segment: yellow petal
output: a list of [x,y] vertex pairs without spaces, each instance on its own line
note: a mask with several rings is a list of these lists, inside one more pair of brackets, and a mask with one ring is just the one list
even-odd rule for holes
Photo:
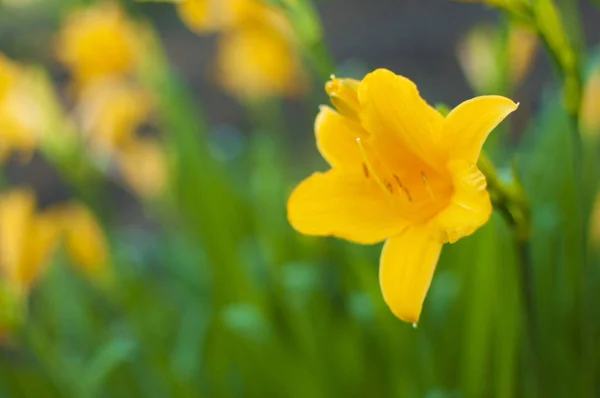
[[384,69],[379,69],[367,75],[361,83],[358,92],[359,101],[361,105],[361,121],[364,127],[375,140],[380,136],[389,136],[388,142],[393,139],[393,154],[397,159],[400,153],[408,162],[412,162],[411,158],[415,156],[425,162],[432,164],[436,163],[437,148],[444,121],[442,115],[424,101],[420,96],[416,85],[408,79]]
[[508,98],[500,96],[480,96],[464,102],[459,105],[450,112],[445,120],[442,138],[442,147],[449,159],[463,159],[472,163],[476,163],[483,145],[489,134],[504,118],[517,109],[518,105]]
[[3,195],[0,199],[0,262],[2,274],[8,278],[12,283],[21,284],[19,269],[22,263],[22,258],[27,245],[27,237],[35,209],[35,198],[33,194],[30,190],[22,189],[18,189]]
[[27,243],[27,247],[23,254],[19,270],[19,279],[26,290],[29,289],[40,275],[44,272],[49,264],[49,261],[59,241],[60,235],[60,229],[53,218],[41,214],[35,216],[28,228]]
[[324,159],[333,167],[353,169],[355,171],[361,171],[363,163],[357,142],[357,138],[366,139],[368,135],[360,127],[360,125],[341,115],[329,107],[323,106],[315,122],[315,131],[318,148]]
[[48,211],[52,216],[55,223],[61,225],[65,235],[66,250],[75,265],[79,267],[85,272],[91,275],[96,275],[106,267],[108,260],[108,250],[106,241],[103,232],[94,216],[86,206],[78,203],[70,203],[65,205],[60,205]]
[[492,206],[489,195],[486,189],[487,183],[485,177],[475,165],[463,160],[451,162],[448,166],[453,179],[454,192],[449,205],[437,215],[431,224],[436,231],[435,235],[440,241],[453,243],[461,238],[472,234],[489,220],[492,210]]
[[164,191],[168,182],[168,168],[166,155],[163,149],[158,142],[148,139],[137,139],[131,143],[128,147],[119,152],[117,158],[124,180],[130,185],[137,194],[145,198],[155,198],[161,195]]
[[27,291],[47,266],[49,258],[58,241],[59,230],[51,218],[35,214],[35,198],[31,190],[19,189],[6,194],[0,201],[0,250],[1,254],[0,258],[1,270],[11,285],[19,291]]
[[319,236],[333,236],[358,243],[367,244],[377,243],[400,232],[408,225],[401,213],[407,209],[400,209],[398,201],[394,201],[372,178],[368,179],[363,174],[350,174],[333,169],[325,173],[316,173],[305,180],[294,190],[288,202],[288,218],[291,225],[298,231],[304,234]]
[[412,227],[402,234],[387,240],[382,251],[379,276],[381,289],[385,301],[393,313],[399,318],[407,322],[415,323],[419,321],[421,310],[435,270],[441,250],[442,244],[433,239],[427,227],[421,226],[419,227]]

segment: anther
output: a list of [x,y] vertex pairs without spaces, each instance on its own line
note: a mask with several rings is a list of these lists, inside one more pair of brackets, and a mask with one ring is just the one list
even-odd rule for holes
[[412,202],[412,198],[409,191],[408,190],[402,183],[400,179],[397,175],[393,174],[393,176],[401,190],[405,193],[409,202]]
[[391,192],[382,181],[374,170],[374,169],[368,158],[360,137],[357,137],[356,140],[357,144],[358,144],[361,155],[364,161],[365,168],[367,168],[371,176],[372,174],[374,178],[377,183],[383,190],[387,192]]

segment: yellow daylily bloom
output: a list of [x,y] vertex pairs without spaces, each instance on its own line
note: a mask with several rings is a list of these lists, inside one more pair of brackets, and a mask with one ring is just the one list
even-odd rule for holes
[[184,0],[177,2],[178,13],[183,22],[192,30],[198,34],[204,34],[218,31],[234,23],[237,18],[239,10],[236,6],[244,0],[222,0],[218,1],[212,0]]
[[77,84],[84,85],[94,79],[123,76],[130,74],[136,69],[140,61],[140,52],[144,47],[141,32],[138,26],[129,20],[121,9],[114,2],[107,2],[85,9],[76,11],[69,15],[57,39],[57,55],[59,60],[74,74]]
[[294,43],[271,26],[255,26],[228,32],[219,39],[216,66],[219,81],[224,88],[233,95],[244,100],[250,100],[272,96],[288,96],[293,97],[301,94],[306,82],[306,77],[302,68]]
[[54,222],[60,229],[64,240],[66,250],[73,263],[88,275],[95,277],[105,270],[108,263],[108,246],[104,234],[95,217],[89,209],[83,204],[76,202],[56,205],[47,211]]
[[67,251],[73,263],[91,275],[96,275],[107,265],[108,251],[104,235],[96,220],[87,208],[78,203],[60,204],[42,212],[36,211],[36,200],[33,192],[27,189],[15,189],[0,196],[0,264],[0,275],[18,296],[26,294],[45,270],[55,249],[63,240]]
[[[498,59],[499,45],[503,40],[503,33],[493,27],[485,25],[478,25],[469,31],[465,37],[459,41],[457,49],[457,58],[466,78],[475,91],[481,93],[495,91],[499,86],[504,84],[505,77]],[[516,86],[524,80],[534,64],[538,41],[538,36],[528,28],[513,22],[509,27],[506,47],[501,50],[506,51],[506,55],[510,61],[508,75],[512,87]]]
[[23,68],[0,53],[0,163],[4,162],[14,151],[27,156],[32,154],[39,142],[44,123],[44,112],[36,96],[35,87],[30,75],[30,71]]
[[167,161],[165,152],[159,143],[154,140],[146,139],[138,139],[132,144],[118,153],[116,158],[123,177],[126,183],[139,195],[146,198],[155,198],[164,192],[167,185],[168,177]]
[[192,30],[199,34],[210,32],[220,32],[216,65],[218,79],[224,88],[233,95],[244,100],[249,100],[276,95],[295,96],[301,93],[306,81],[306,77],[302,67],[292,28],[280,9],[257,0],[184,0],[178,3],[178,9],[182,19]]
[[129,82],[119,80],[101,80],[85,87],[81,93],[76,112],[80,120],[82,129],[85,133],[92,149],[101,153],[111,153],[120,148],[127,146],[134,139],[136,132],[140,125],[148,119],[153,107],[153,102],[148,92]]
[[20,294],[27,293],[40,274],[44,271],[50,257],[58,242],[60,234],[60,229],[52,219],[46,215],[36,213],[36,204],[35,197],[31,191],[24,189],[19,189],[0,196],[0,253],[0,268],[2,276],[14,290]]
[[397,317],[408,322],[418,322],[422,308],[443,243],[452,243],[473,233],[489,219],[492,209],[485,178],[476,165],[482,147],[488,135],[507,115],[519,106],[509,99],[499,96],[484,96],[465,101],[444,117],[421,98],[415,83],[382,68],[369,74],[361,81],[334,78],[327,84],[327,90],[338,110],[323,106],[316,120],[315,129],[318,150],[332,168],[328,171],[316,173],[305,180],[294,190],[288,202],[288,219],[292,226],[301,233],[318,236],[332,236],[363,244],[372,244],[385,241],[380,263],[380,283],[385,301]]

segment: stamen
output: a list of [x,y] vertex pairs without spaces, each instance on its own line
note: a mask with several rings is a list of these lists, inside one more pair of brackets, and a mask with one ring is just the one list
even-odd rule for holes
[[409,191],[408,190],[402,183],[400,179],[397,175],[393,174],[394,177],[397,183],[400,188],[405,194],[410,203],[411,201],[412,203],[412,196],[411,196]]
[[368,171],[374,178],[377,183],[383,190],[387,192],[391,192],[379,177],[374,170],[374,169],[368,158],[360,137],[356,137],[356,141],[359,147],[359,150],[364,161],[364,165],[365,165]]
[[435,196],[431,188],[423,171],[421,171],[421,176],[424,184],[429,194],[434,201],[436,200]]

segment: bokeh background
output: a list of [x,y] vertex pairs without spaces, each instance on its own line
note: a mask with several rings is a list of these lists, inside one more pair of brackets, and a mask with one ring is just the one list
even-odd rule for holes
[[[276,92],[250,99],[223,86],[217,62],[227,28],[209,32],[186,25],[172,2],[114,1],[126,19],[145,27],[138,32],[141,63],[124,80],[145,92],[143,97],[112,98],[112,80],[101,80],[98,91],[108,87],[106,104],[77,83],[77,68],[62,60],[59,36],[73,12],[104,6],[109,2],[86,0],[0,0],[0,52],[31,74],[33,93],[24,104],[26,120],[39,119],[37,139],[3,158],[0,233],[0,263],[3,273],[0,362],[0,396],[297,397],[513,397],[596,396],[600,395],[600,344],[598,236],[600,220],[594,218],[600,109],[597,46],[600,41],[600,10],[592,1],[522,1],[557,8],[564,28],[550,27],[559,35],[565,33],[578,61],[577,71],[584,94],[573,115],[563,97],[564,75],[553,48],[530,26],[518,34],[514,17],[483,2],[360,0],[299,1],[303,6],[284,14],[297,41],[303,42],[302,32],[314,32],[312,46],[295,48],[302,73],[302,93]],[[381,66],[413,79],[428,102],[452,107],[478,94],[501,94],[521,103],[518,111],[495,131],[487,149],[496,164],[501,181],[523,188],[531,212],[526,239],[498,213],[477,234],[444,248],[418,329],[395,318],[383,302],[376,278],[380,246],[359,246],[333,239],[301,236],[286,223],[286,200],[294,186],[313,171],[327,169],[314,146],[313,124],[319,105],[329,103],[323,87],[329,73],[359,78]],[[83,46],[94,55],[114,48],[113,36]],[[60,236],[47,252],[41,249],[44,234]],[[244,77],[249,66],[235,58],[228,63]],[[12,143],[8,125],[0,123],[0,139]],[[151,103],[138,118],[135,104]],[[64,41],[75,40],[76,30],[63,36]],[[142,142],[154,149],[137,152]],[[120,136],[137,136],[123,145]],[[18,218],[25,206],[32,215]],[[581,148],[570,139],[579,136]]]

